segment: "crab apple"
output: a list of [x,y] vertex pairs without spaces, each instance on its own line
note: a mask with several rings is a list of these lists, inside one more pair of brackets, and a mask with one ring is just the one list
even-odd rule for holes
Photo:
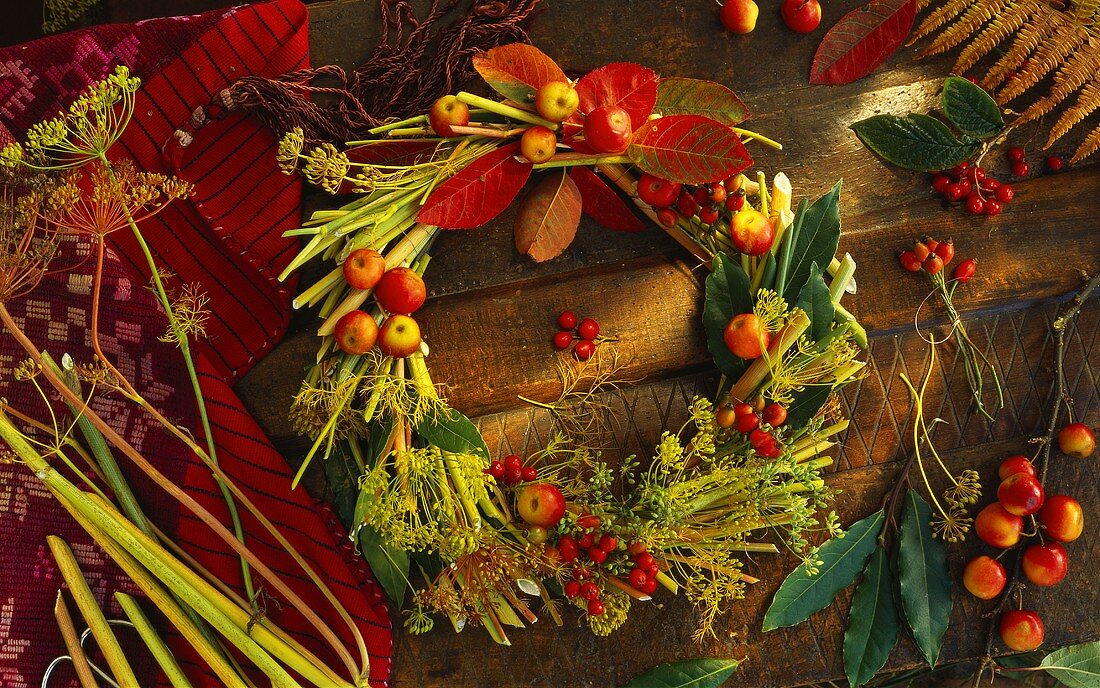
[[771,335],[765,327],[759,317],[752,313],[745,313],[734,316],[729,322],[723,334],[724,341],[728,349],[734,354],[745,360],[752,360],[760,357],[770,344]]
[[433,104],[429,113],[429,122],[432,129],[438,136],[445,137],[456,136],[455,132],[451,129],[451,125],[464,126],[469,124],[470,118],[469,107],[452,95],[448,95],[439,98]]
[[746,208],[733,215],[730,224],[730,235],[733,246],[742,253],[752,256],[759,256],[768,251],[771,247],[774,240],[774,226],[769,218],[755,209]]
[[1036,477],[1022,473],[1017,473],[1004,480],[998,488],[997,494],[998,500],[1007,511],[1018,516],[1026,516],[1036,513],[1041,507],[1044,500],[1044,489]]
[[777,427],[785,423],[787,416],[787,409],[779,403],[772,403],[765,407],[762,413],[762,420],[773,427]]
[[385,259],[377,250],[362,248],[351,252],[344,261],[342,268],[345,279],[351,287],[362,290],[371,289],[378,284],[385,272]]
[[726,0],[721,10],[721,21],[725,28],[732,33],[741,34],[748,34],[754,30],[759,12],[757,4],[752,0]]
[[564,515],[566,508],[566,501],[559,488],[549,483],[536,483],[524,487],[517,496],[517,509],[519,514],[524,521],[532,525],[547,528],[557,525]]
[[639,179],[637,186],[639,198],[644,202],[655,208],[665,208],[673,205],[677,200],[680,194],[682,186],[680,183],[668,181],[644,172]]
[[392,315],[383,323],[378,336],[378,345],[384,355],[396,358],[406,358],[420,349],[421,343],[421,334],[419,326],[414,319],[406,315]]
[[1083,512],[1081,505],[1076,499],[1066,495],[1054,495],[1046,500],[1038,515],[1039,520],[1045,528],[1045,532],[1050,538],[1063,542],[1071,542],[1075,540],[1082,534],[1084,525]]
[[1006,572],[1003,565],[995,559],[986,555],[980,555],[970,560],[965,566],[962,579],[965,588],[972,594],[982,600],[987,600],[995,598],[1003,591],[1007,580]]
[[818,0],[784,0],[781,6],[781,16],[787,27],[799,33],[808,33],[814,31],[821,22],[821,7]]
[[1025,456],[1021,455],[1012,455],[1003,460],[998,469],[999,478],[1003,481],[1013,475],[1020,473],[1025,473],[1032,476],[1036,476],[1036,472],[1034,467],[1030,460]]
[[526,130],[521,137],[520,148],[522,155],[529,161],[536,164],[546,162],[555,154],[557,145],[557,136],[552,130],[543,126],[533,126]]
[[1034,610],[1010,610],[1005,612],[1001,619],[999,627],[1001,639],[1008,648],[1019,652],[1030,651],[1037,648],[1043,643],[1044,635],[1044,627],[1041,618]]
[[340,318],[335,325],[334,332],[335,341],[341,350],[350,355],[359,355],[367,353],[375,345],[379,332],[377,324],[373,316],[363,310],[353,310]]
[[718,426],[722,428],[729,428],[733,426],[737,418],[732,406],[728,404],[721,404],[715,412],[715,421]]
[[989,505],[979,512],[974,522],[975,532],[982,541],[995,548],[1003,549],[1015,545],[1020,539],[1024,526],[1024,522],[1022,518],[1005,510],[1001,504],[996,502]]
[[579,97],[573,85],[564,81],[551,81],[542,85],[537,91],[535,97],[535,107],[541,117],[554,122],[560,122],[571,116],[577,109],[579,105]]
[[1068,570],[1068,555],[1064,546],[1059,542],[1031,545],[1025,550],[1022,561],[1022,568],[1025,575],[1031,582],[1038,586],[1045,587],[1056,585],[1064,579]]
[[629,114],[625,109],[617,106],[609,105],[596,108],[589,112],[585,118],[584,130],[586,143],[598,152],[607,153],[617,153],[626,149],[632,130],[632,126]]
[[1092,429],[1082,423],[1071,423],[1062,428],[1057,436],[1060,452],[1076,458],[1087,458],[1093,454],[1096,448],[1096,442],[1095,435]]
[[408,315],[419,309],[424,303],[426,299],[426,286],[422,278],[413,270],[407,267],[396,267],[386,272],[376,286],[374,294],[378,302],[387,312]]

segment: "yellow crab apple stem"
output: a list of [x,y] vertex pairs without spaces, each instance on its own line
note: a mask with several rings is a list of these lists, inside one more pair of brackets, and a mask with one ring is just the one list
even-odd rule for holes
[[545,127],[555,131],[559,129],[559,124],[545,119],[530,112],[466,92],[458,92],[456,99],[470,106],[482,108],[487,111],[495,113],[514,120]]

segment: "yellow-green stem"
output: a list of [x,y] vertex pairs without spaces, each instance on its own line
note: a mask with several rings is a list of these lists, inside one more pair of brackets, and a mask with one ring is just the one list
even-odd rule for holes
[[174,688],[193,688],[191,684],[165,643],[157,634],[151,623],[133,598],[123,592],[116,592],[115,597],[126,615],[130,620],[159,666]]

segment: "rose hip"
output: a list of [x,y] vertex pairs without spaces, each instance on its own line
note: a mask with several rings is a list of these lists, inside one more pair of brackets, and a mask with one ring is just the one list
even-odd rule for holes
[[976,273],[976,259],[972,258],[967,258],[955,266],[953,273],[953,278],[960,283],[966,283],[970,281]]

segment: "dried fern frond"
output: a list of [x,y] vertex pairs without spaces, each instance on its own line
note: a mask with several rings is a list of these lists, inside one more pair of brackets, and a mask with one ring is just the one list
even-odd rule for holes
[[[1027,94],[1031,97],[1015,124],[1022,124],[1051,113],[1077,93],[1075,103],[1063,111],[1052,129],[1045,147],[1049,146],[1100,110],[1100,0],[1075,0],[1064,10],[1051,6],[1048,0],[934,0],[926,5],[933,8],[915,32],[912,42],[931,35],[933,40],[921,53],[922,57],[940,54],[959,46],[963,46],[954,66],[953,73],[963,73],[996,52],[1003,52],[979,82],[1003,105]],[[1096,126],[1082,141],[1071,160],[1075,163],[1100,150],[1100,126]],[[1051,75],[1055,78],[1046,95],[1032,93],[1037,85]]]

